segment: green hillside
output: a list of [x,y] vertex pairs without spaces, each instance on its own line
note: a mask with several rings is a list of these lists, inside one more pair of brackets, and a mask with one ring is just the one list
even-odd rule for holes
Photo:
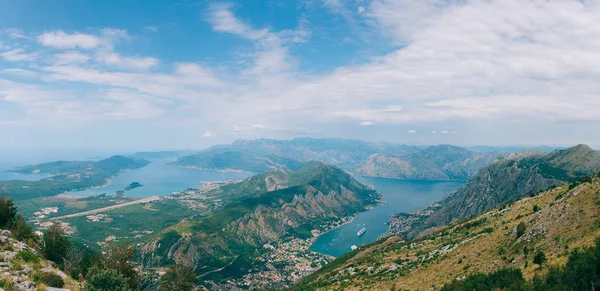
[[129,158],[119,155],[98,161],[60,161],[26,166],[15,169],[14,171],[25,173],[46,173],[52,176],[36,181],[13,180],[5,181],[0,181],[0,196],[8,196],[15,200],[23,200],[42,197],[54,196],[64,192],[81,190],[106,184],[109,178],[117,174],[122,171],[136,169],[148,165],[150,162],[146,160],[134,158]]
[[[600,235],[600,181],[595,177],[555,188],[517,201],[504,204],[470,219],[456,223],[415,240],[406,240],[397,235],[376,242],[344,255],[298,283],[292,290],[440,290],[446,284],[445,290],[585,290],[576,288],[576,277],[593,278],[588,282],[590,290],[597,282],[597,246],[582,253],[575,251],[593,246]],[[556,282],[559,277],[563,282]]]

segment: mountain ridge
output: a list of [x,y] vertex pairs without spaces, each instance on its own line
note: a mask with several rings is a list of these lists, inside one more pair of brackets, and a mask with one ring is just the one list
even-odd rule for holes
[[[598,223],[600,219],[600,180],[595,176],[589,176],[581,181],[572,182],[522,199],[501,205],[468,219],[460,221],[414,240],[407,240],[400,236],[392,236],[367,245],[344,255],[303,279],[288,290],[421,290],[425,288],[437,290],[450,283],[459,282],[472,275],[481,273],[485,274],[509,268],[519,270],[527,281],[566,263],[567,258],[577,253],[571,251],[594,245],[600,234]],[[476,290],[491,290],[482,285]]]
[[[337,222],[364,210],[369,205],[378,203],[380,196],[377,192],[355,180],[341,169],[318,162],[308,162],[295,172],[279,170],[252,177],[238,183],[227,185],[226,189],[210,191],[220,191],[222,197],[227,197],[231,192],[236,198],[222,209],[205,217],[181,223],[166,230],[145,246],[146,251],[151,252],[167,261],[191,266],[197,269],[200,275],[207,273],[203,278],[225,288],[223,284],[238,282],[251,271],[257,273],[266,271],[264,264],[257,262],[259,257],[271,251],[263,246],[270,244],[282,244],[287,241],[296,239],[309,240],[313,238],[313,232],[322,230],[325,225]],[[274,187],[267,187],[268,181],[273,175],[279,179]],[[285,286],[284,282],[273,282],[274,286]],[[256,191],[247,191],[242,189],[256,189]],[[213,273],[209,270],[220,270]]]
[[483,212],[500,204],[550,189],[595,173],[600,172],[600,154],[589,147],[584,145],[579,145],[561,150],[556,150],[548,154],[515,155],[484,167],[464,185],[460,188],[449,194],[440,201],[423,210],[413,214],[399,215],[395,216],[390,224],[390,233],[403,235],[413,238],[458,220],[465,219]]

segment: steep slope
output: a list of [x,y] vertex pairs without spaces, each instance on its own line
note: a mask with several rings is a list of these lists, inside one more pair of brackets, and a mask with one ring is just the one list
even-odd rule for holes
[[135,158],[129,158],[117,155],[109,158],[98,161],[59,161],[21,167],[13,171],[24,173],[46,173],[52,176],[36,181],[11,180],[7,181],[0,181],[0,196],[9,196],[15,200],[24,200],[34,198],[49,196],[54,196],[67,191],[81,190],[106,184],[108,179],[122,171],[131,170],[143,167],[151,163],[146,160]]
[[[43,258],[38,250],[21,241],[16,240],[12,235],[11,231],[0,229],[0,267],[3,271],[0,275],[0,288],[7,290],[52,290],[47,287],[60,287],[69,289],[58,289],[54,288],[54,290],[78,290],[81,284],[57,268],[55,264]],[[47,286],[48,282],[43,279],[49,277],[48,273],[55,277],[59,277],[64,286]],[[58,283],[56,279],[51,282]]]
[[372,155],[355,170],[358,175],[400,179],[421,180],[465,180],[476,173],[480,168],[491,163],[504,156],[504,154],[493,152],[482,152],[470,150],[465,148],[448,145],[441,145],[437,146],[432,146],[406,156],[399,157],[380,154]]
[[261,173],[278,169],[286,169],[297,170],[303,163],[294,160],[283,158],[273,155],[266,155],[262,156],[247,152],[235,151],[227,151],[215,150],[202,152],[192,155],[184,156],[169,164],[177,166],[205,169],[228,170],[239,170],[257,173]]
[[447,196],[440,202],[433,205],[422,211],[412,214],[395,216],[391,223],[391,233],[400,234],[410,237],[415,237],[423,233],[448,224],[454,221],[465,219],[483,212],[505,202],[517,199],[576,180],[591,174],[600,172],[600,154],[585,145],[579,145],[563,150],[557,150],[548,154],[515,155],[511,157],[482,168],[478,173],[463,186]]
[[228,280],[239,278],[251,272],[259,272],[267,267],[254,259],[269,251],[264,244],[278,244],[295,238],[308,239],[313,237],[313,231],[319,231],[328,225],[363,210],[369,205],[377,203],[379,196],[375,191],[361,184],[340,169],[317,162],[310,162],[296,172],[279,171],[275,173],[283,182],[279,184],[278,190],[269,191],[269,187],[265,187],[265,175],[239,183],[222,190],[224,198],[232,190],[236,196],[243,188],[256,191],[232,203],[221,210],[207,217],[182,223],[166,231],[159,237],[146,246],[146,251],[150,250],[167,260],[191,266],[206,279],[221,284]]
[[[568,254],[574,249],[593,245],[596,238],[600,236],[599,222],[600,218],[600,182],[596,177],[585,182],[566,185],[492,209],[474,218],[454,224],[442,230],[413,241],[394,236],[360,248],[337,259],[301,281],[293,290],[438,290],[445,284],[478,272],[488,273],[507,267],[521,269],[526,280],[546,272],[548,266],[561,265],[566,262]],[[543,252],[548,260],[541,271],[533,261],[539,252]]]

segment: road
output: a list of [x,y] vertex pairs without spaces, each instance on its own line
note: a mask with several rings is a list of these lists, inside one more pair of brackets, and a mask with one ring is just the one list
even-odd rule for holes
[[149,197],[133,201],[115,205],[96,209],[77,213],[61,216],[51,218],[48,220],[56,220],[76,217],[95,214],[107,211],[124,207],[138,204],[147,203],[153,201],[159,200],[161,198],[158,196],[153,196]]
[[232,264],[238,257],[239,256],[235,256],[232,260],[231,262],[224,266],[220,268],[204,273],[198,276],[198,277],[202,277],[211,273],[219,272],[221,271]]

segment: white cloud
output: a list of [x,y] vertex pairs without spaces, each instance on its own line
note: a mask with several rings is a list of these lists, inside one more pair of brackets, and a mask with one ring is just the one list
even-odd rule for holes
[[5,60],[14,62],[29,61],[33,61],[39,58],[39,55],[36,53],[27,53],[22,49],[18,48],[20,49],[15,49],[8,51],[0,53],[0,57],[1,55]]
[[263,130],[267,128],[267,127],[262,124],[255,124],[251,126],[253,127],[251,128],[254,128],[256,130]]
[[54,63],[59,65],[72,64],[77,64],[86,63],[90,58],[89,56],[84,54],[77,51],[65,51],[67,52],[56,54],[54,56]]
[[38,77],[39,75],[39,73],[29,70],[17,68],[9,68],[2,71],[5,73],[11,74],[23,77]]
[[118,68],[137,70],[147,70],[159,64],[159,60],[152,57],[125,57],[111,51],[101,51],[96,54],[96,59],[101,62],[114,66]]
[[433,132],[432,130],[432,134],[436,134],[438,132],[434,130]]
[[[572,131],[569,127],[600,122],[600,97],[600,26],[594,25],[600,21],[600,6],[594,2],[517,0],[489,1],[412,1],[374,0],[361,2],[327,1],[328,7],[341,9],[338,13],[349,11],[354,21],[371,26],[369,32],[387,36],[393,45],[389,54],[360,56],[361,61],[326,71],[300,71],[303,60],[293,55],[293,46],[312,48],[310,27],[318,25],[301,21],[296,29],[276,31],[269,24],[253,25],[251,19],[241,20],[234,14],[235,6],[220,4],[212,5],[205,17],[216,31],[238,36],[249,45],[238,49],[232,58],[236,68],[192,63],[174,64],[144,56],[120,54],[117,40],[137,41],[122,30],[112,29],[87,35],[98,41],[83,42],[61,31],[50,33],[53,38],[46,43],[53,47],[69,49],[90,49],[91,59],[84,63],[61,61],[52,65],[43,58],[28,70],[40,71],[42,81],[72,82],[90,85],[94,93],[117,88],[150,100],[150,105],[169,100],[169,116],[176,116],[180,110],[201,120],[225,125],[213,128],[222,136],[231,131],[230,124],[243,124],[237,130],[256,134],[253,124],[277,124],[280,130],[266,128],[261,134],[280,134],[297,130],[311,131],[322,130],[324,135],[337,133],[335,126],[360,124],[364,126],[376,124],[382,127],[407,124],[416,128],[460,128],[461,139],[476,131],[480,133],[498,132],[509,127],[519,131],[544,132],[553,137],[553,127],[566,128],[565,133],[580,132],[580,137],[586,137],[582,130]],[[2,52],[2,57],[16,61],[35,60],[35,48],[17,45],[22,51]],[[358,14],[357,5],[364,5],[364,13]],[[315,40],[323,35],[315,30]],[[384,52],[391,47],[381,44]],[[23,69],[19,62],[13,69]],[[342,24],[336,30],[349,28]]]
[[415,134],[418,132],[415,130],[411,130],[413,129],[407,131],[409,132],[407,133],[411,134]]
[[214,137],[217,135],[214,132],[210,131],[205,131],[205,133],[201,136],[207,138]]
[[295,62],[289,55],[288,45],[295,43],[305,43],[310,35],[305,18],[300,20],[298,28],[294,30],[285,30],[278,32],[273,32],[268,29],[257,29],[237,18],[231,10],[234,7],[230,4],[219,3],[210,5],[207,15],[207,21],[212,24],[213,30],[220,32],[230,33],[255,42],[256,49],[251,55],[253,62],[253,66],[244,71],[244,75],[258,79],[276,76],[276,79],[280,79],[281,74],[287,72],[295,66]]
[[75,48],[90,49],[98,47],[101,43],[101,39],[94,35],[79,33],[68,34],[61,30],[56,30],[58,31],[47,32],[37,37],[41,45],[62,49],[73,49]]
[[156,33],[157,32],[159,31],[159,28],[155,26],[148,26],[144,27],[144,30]]
[[9,28],[4,30],[4,32],[8,34],[10,38],[15,39],[26,39],[28,38],[21,29],[13,28]]
[[357,13],[360,14],[362,14],[366,12],[366,10],[364,6],[359,6],[357,9]]
[[450,132],[446,130],[442,130],[441,133],[443,134],[447,134]]
[[233,6],[230,4],[219,3],[217,4],[212,4],[209,9],[207,19],[213,25],[213,29],[217,31],[231,33],[249,39],[257,40],[264,37],[268,33],[267,29],[256,30],[249,25],[239,20],[230,10]]

